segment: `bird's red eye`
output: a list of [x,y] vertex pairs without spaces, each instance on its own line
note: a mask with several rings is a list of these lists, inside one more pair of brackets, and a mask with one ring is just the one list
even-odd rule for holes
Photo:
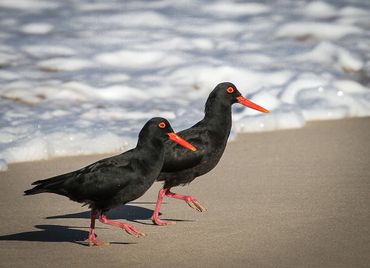
[[166,125],[164,122],[162,122],[158,124],[158,127],[163,129],[164,127],[165,129]]
[[234,88],[230,87],[228,87],[226,91],[229,93],[233,93],[234,92]]

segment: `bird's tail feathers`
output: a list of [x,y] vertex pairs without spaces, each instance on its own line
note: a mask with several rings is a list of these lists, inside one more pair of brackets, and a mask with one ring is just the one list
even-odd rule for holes
[[64,181],[69,177],[65,175],[62,175],[58,176],[42,180],[39,180],[32,183],[32,185],[36,185],[34,188],[24,191],[24,195],[31,195],[46,192],[55,192],[55,190],[59,188],[57,187],[64,182]]
[[37,186],[33,188],[28,190],[24,191],[24,195],[32,195],[40,193],[47,192],[47,190]]
[[45,179],[39,180],[36,181],[31,184],[32,185],[37,185],[44,184],[52,182],[55,182],[66,179],[69,176],[65,176],[69,174],[62,174],[64,175],[60,175]]

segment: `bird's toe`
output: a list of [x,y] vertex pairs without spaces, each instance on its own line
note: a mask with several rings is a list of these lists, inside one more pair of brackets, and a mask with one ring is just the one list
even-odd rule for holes
[[197,210],[200,212],[204,212],[208,210],[197,201],[195,199],[194,203],[197,208]]
[[152,218],[152,222],[156,225],[162,226],[173,225],[177,223],[173,221],[165,221],[158,218],[154,219],[155,218]]
[[88,242],[88,246],[91,247],[98,247],[107,246],[111,244],[109,242],[105,242],[95,239],[88,239],[87,242]]
[[123,229],[129,234],[138,238],[146,236],[146,234],[142,232],[132,225],[128,224],[124,224],[122,225],[122,229]]
[[199,212],[204,212],[208,210],[203,206],[194,198],[188,198],[186,201],[187,204],[192,208],[198,211]]

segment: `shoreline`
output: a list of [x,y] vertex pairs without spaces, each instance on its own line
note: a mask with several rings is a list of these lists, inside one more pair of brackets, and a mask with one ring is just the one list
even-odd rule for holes
[[[31,163],[45,162],[56,161],[64,161],[68,159],[79,159],[77,160],[84,159],[94,161],[115,155],[116,155],[131,149],[132,147],[127,148],[121,152],[116,151],[114,152],[92,154],[74,155],[69,155],[52,157],[44,159],[25,161],[6,163],[7,169],[3,171],[1,169],[0,172],[4,172],[9,170],[9,166],[20,165]],[[236,133],[234,138],[231,140],[229,136],[228,144],[235,142],[239,136],[248,135],[257,135],[265,133],[276,133],[288,131],[293,131],[298,129],[302,129],[312,125],[319,124],[324,124],[327,122],[332,122],[353,120],[360,119],[358,120],[364,119],[366,122],[366,119],[370,119],[370,117],[367,116],[363,117],[355,117],[332,119],[322,120],[308,121],[305,125],[301,127],[285,128],[269,130],[258,131],[244,132],[240,132]]]
[[112,154],[59,158],[43,161],[9,164],[9,170],[0,173],[0,185],[2,192],[0,203],[3,219],[0,223],[0,259],[5,267],[44,267],[51,264],[55,267],[84,267],[88,265],[108,265],[112,267],[163,267],[176,265],[180,267],[333,267],[366,267],[370,261],[370,225],[370,212],[368,203],[370,166],[370,117],[316,122],[310,122],[303,128],[267,132],[238,134],[235,140],[228,143],[225,153],[217,167],[209,173],[197,179],[188,186],[173,188],[174,192],[194,196],[209,210],[204,213],[198,213],[179,200],[166,199],[161,210],[161,218],[176,220],[177,225],[162,227],[152,225],[150,219],[161,183],[155,183],[144,196],[109,213],[112,218],[130,222],[149,236],[142,239],[136,239],[119,230],[97,223],[97,232],[99,239],[112,242],[110,246],[98,249],[85,247],[80,242],[87,238],[89,222],[88,209],[63,197],[51,194],[42,194],[29,197],[21,196],[24,190],[30,188],[31,182],[80,168]]

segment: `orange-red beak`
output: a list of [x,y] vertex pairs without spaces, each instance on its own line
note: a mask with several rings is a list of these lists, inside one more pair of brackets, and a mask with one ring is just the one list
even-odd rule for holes
[[239,103],[243,105],[256,110],[264,113],[269,113],[269,110],[266,109],[258,105],[247,99],[242,96],[238,96],[240,97],[237,97],[238,104]]
[[196,148],[192,145],[183,139],[173,132],[168,133],[166,134],[168,135],[170,140],[175,142],[184,147],[192,151],[196,151]]

